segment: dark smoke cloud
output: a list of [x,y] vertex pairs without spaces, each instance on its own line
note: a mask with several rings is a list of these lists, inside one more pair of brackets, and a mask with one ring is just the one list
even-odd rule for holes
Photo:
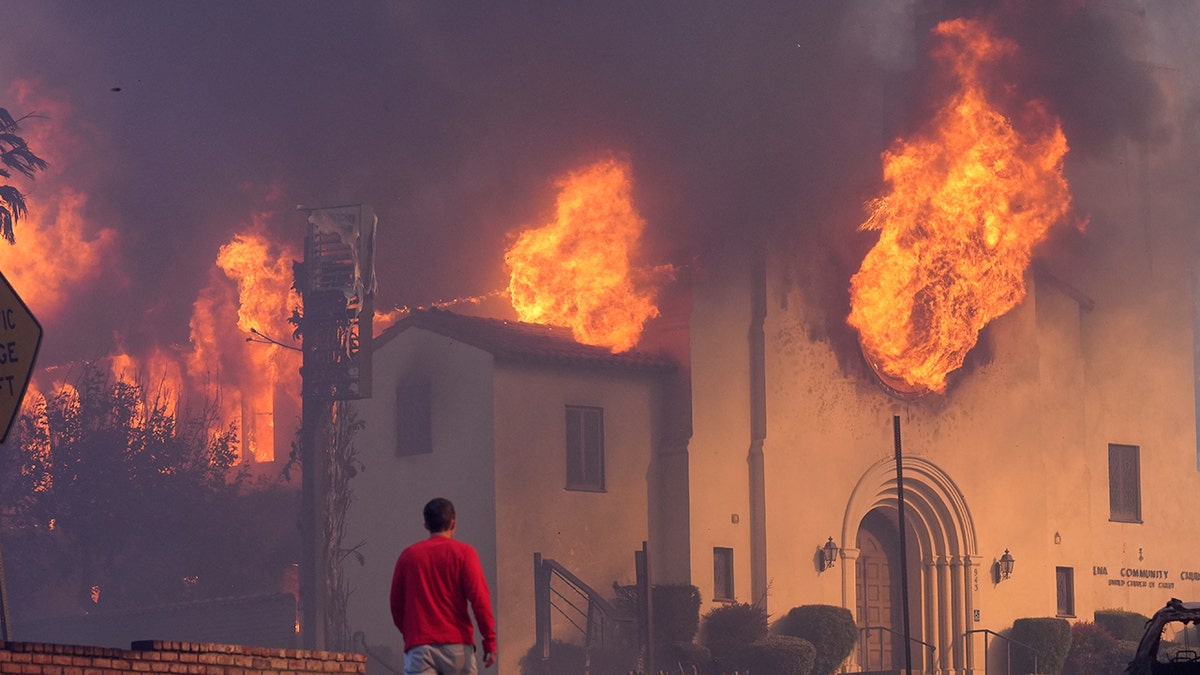
[[1011,0],[1001,3],[973,0],[950,4],[954,11],[988,17],[1002,34],[1014,40],[1021,48],[1020,66],[1008,75],[1026,97],[1049,101],[1052,111],[1060,117],[1074,152],[1091,153],[1106,152],[1118,138],[1161,144],[1170,140],[1164,92],[1147,67],[1146,10],[1130,2]]
[[[89,131],[70,171],[91,196],[91,218],[122,233],[123,251],[109,263],[130,280],[125,289],[80,288],[70,323],[48,329],[61,358],[100,355],[111,332],[122,332],[127,348],[186,341],[190,308],[220,246],[264,210],[273,236],[298,246],[305,222],[293,205],[373,204],[379,216],[379,307],[426,304],[436,299],[477,295],[505,287],[502,254],[510,231],[543,224],[553,208],[553,178],[610,152],[632,161],[638,203],[649,223],[650,264],[681,251],[712,251],[760,236],[782,236],[780,248],[829,281],[812,292],[840,300],[855,255],[869,241],[855,231],[865,202],[879,189],[879,155],[917,100],[912,69],[921,63],[916,27],[933,9],[909,0],[741,3],[553,2],[477,3],[277,0],[158,3],[16,0],[0,5],[0,19],[10,30],[0,50],[0,82],[26,78],[72,105],[72,123]],[[1132,56],[1102,20],[1050,17],[1033,2],[1004,25],[1016,38],[1030,41],[1038,67],[1028,86],[1049,96],[1083,145],[1102,144],[1116,135],[1155,136],[1154,97],[1131,66]],[[981,3],[947,3],[939,12],[981,12]]]

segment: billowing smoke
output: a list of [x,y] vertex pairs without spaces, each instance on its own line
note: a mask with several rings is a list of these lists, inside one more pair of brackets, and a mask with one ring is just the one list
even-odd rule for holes
[[[13,113],[42,110],[52,117],[25,124],[56,172],[27,186],[31,218],[20,226],[9,260],[39,258],[39,223],[73,213],[83,228],[75,240],[55,225],[60,250],[99,255],[98,272],[76,276],[84,266],[54,257],[58,271],[19,291],[34,296],[60,286],[55,306],[30,301],[46,328],[42,366],[189,344],[193,306],[207,285],[220,248],[254,220],[271,241],[298,251],[306,221],[294,207],[370,203],[379,215],[377,309],[490,294],[508,287],[502,255],[514,232],[548,222],[555,203],[555,179],[612,153],[629,158],[636,206],[646,221],[644,264],[687,263],[769,236],[774,252],[796,261],[787,280],[822,315],[812,326],[817,338],[846,331],[847,282],[872,240],[855,229],[880,185],[880,151],[919,123],[929,99],[924,35],[937,19],[986,14],[1025,51],[1013,80],[1050,104],[1063,123],[1074,157],[1101,152],[1122,137],[1161,143],[1196,140],[1195,73],[1178,71],[1184,125],[1172,126],[1163,111],[1170,107],[1145,61],[1185,67],[1198,61],[1193,36],[1200,10],[1185,0],[1147,0],[1143,3],[856,0],[848,2],[659,4],[527,2],[489,6],[396,2],[330,3],[82,4],[63,1],[6,3],[0,15],[14,30],[0,47],[0,83]],[[220,329],[241,340],[246,331],[231,324]]]

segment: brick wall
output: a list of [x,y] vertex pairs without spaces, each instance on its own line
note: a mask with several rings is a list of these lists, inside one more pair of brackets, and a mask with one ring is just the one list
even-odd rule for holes
[[0,675],[108,675],[114,673],[208,675],[305,675],[364,674],[366,666],[366,656],[354,653],[249,647],[233,645],[168,641],[135,641],[130,649],[67,645],[47,643],[0,641]]
[[154,607],[142,607],[114,612],[95,607],[89,614],[38,618],[19,617],[15,625],[10,623],[8,635],[12,638],[31,642],[80,644],[119,648],[147,639],[202,643],[236,644],[285,649],[298,648],[296,632],[297,612],[296,598],[292,594],[276,593],[253,596],[205,600]]

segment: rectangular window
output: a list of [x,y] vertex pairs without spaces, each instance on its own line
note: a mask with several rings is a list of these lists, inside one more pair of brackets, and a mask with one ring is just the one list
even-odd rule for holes
[[1056,567],[1057,609],[1057,616],[1062,617],[1075,617],[1074,591],[1074,579],[1073,568],[1069,567]]
[[605,486],[604,430],[603,409],[598,407],[566,406],[566,466],[567,470],[566,488],[572,490],[603,491]]
[[733,559],[733,548],[713,547],[713,566],[714,578],[713,591],[714,601],[725,602],[735,601],[734,590]]
[[396,418],[397,422],[397,435],[396,456],[406,456],[432,453],[432,398],[431,385],[428,379],[422,376],[414,375],[405,378],[397,388]]
[[1109,453],[1110,521],[1141,523],[1140,487],[1140,470],[1139,447],[1130,445],[1109,444]]

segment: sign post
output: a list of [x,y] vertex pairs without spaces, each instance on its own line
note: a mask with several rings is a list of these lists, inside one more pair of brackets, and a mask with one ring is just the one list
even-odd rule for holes
[[[42,328],[35,318],[4,276],[0,272],[0,430],[0,444],[6,440],[27,388],[42,336]],[[0,550],[0,640],[10,640],[10,623],[3,565],[2,550]]]
[[42,337],[42,328],[35,318],[4,276],[0,272],[0,428],[4,429],[0,437],[0,443],[5,440],[18,411],[26,390]]

